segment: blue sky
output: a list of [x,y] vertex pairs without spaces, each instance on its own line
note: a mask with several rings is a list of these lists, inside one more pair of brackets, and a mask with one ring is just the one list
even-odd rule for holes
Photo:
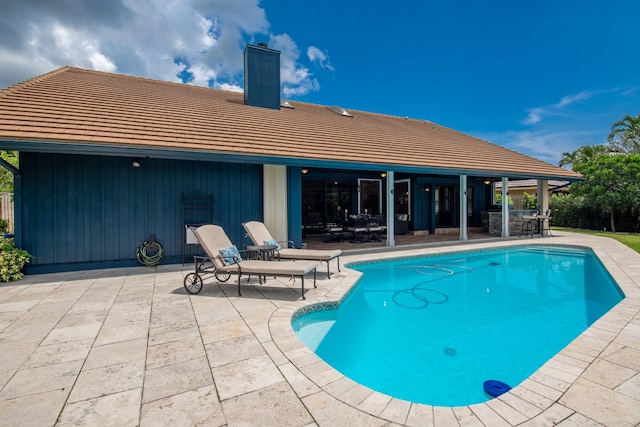
[[542,1],[531,3],[508,1],[426,1],[422,2],[340,1],[305,2],[288,0],[113,0],[109,2],[23,0],[4,9],[0,22],[0,88],[67,65],[235,90],[242,90],[242,51],[247,43],[267,42],[270,47],[281,50],[283,91],[288,99],[429,120],[556,164],[564,151],[572,151],[585,144],[605,143],[611,123],[627,114],[640,114],[640,56],[636,51],[640,36],[640,4],[637,0],[611,1]]

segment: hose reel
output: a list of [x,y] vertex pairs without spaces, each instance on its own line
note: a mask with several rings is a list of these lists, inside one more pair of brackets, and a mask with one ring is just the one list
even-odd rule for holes
[[161,261],[163,257],[163,250],[161,245],[157,242],[155,240],[154,236],[150,236],[149,240],[145,241],[139,248],[136,248],[136,256],[139,262],[144,265],[152,267],[158,265]]

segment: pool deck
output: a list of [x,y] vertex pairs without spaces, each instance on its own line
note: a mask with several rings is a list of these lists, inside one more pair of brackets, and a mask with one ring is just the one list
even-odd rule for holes
[[292,285],[287,279],[269,279],[266,285],[243,285],[243,297],[238,297],[234,278],[222,285],[209,278],[200,294],[191,297],[182,288],[182,280],[192,267],[176,265],[87,271],[28,276],[17,282],[0,285],[0,424],[4,426],[65,426],[70,425],[165,426],[267,426],[521,426],[637,426],[640,422],[640,254],[611,239],[556,231],[553,238],[478,240],[472,243],[343,256],[342,266],[350,261],[525,244],[581,245],[593,248],[627,297],[522,383],[499,398],[480,404],[458,407],[434,407],[391,398],[353,382],[322,361],[296,338],[289,321],[295,310],[311,304],[340,300],[360,275],[346,267],[327,278],[324,266],[319,269],[317,290],[307,279],[307,300],[300,300],[299,281]]

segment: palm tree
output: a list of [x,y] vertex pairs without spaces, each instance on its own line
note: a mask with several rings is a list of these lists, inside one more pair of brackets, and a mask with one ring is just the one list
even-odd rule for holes
[[558,166],[565,167],[570,165],[573,170],[576,165],[593,160],[602,155],[610,153],[610,149],[605,145],[600,144],[598,145],[584,145],[573,152],[564,152]]
[[571,166],[575,163],[577,150],[573,152],[564,152],[562,153],[562,157],[558,164],[561,167],[567,166]]
[[609,142],[610,147],[615,148],[625,153],[635,153],[640,154],[640,113],[638,116],[634,117],[630,115],[626,115],[621,119],[615,122],[611,126],[611,131],[607,138]]

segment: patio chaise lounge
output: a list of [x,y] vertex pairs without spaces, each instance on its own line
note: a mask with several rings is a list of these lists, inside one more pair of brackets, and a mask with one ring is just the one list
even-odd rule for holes
[[321,250],[299,249],[287,246],[293,246],[293,242],[286,242],[287,247],[281,247],[280,243],[286,243],[284,242],[277,242],[272,236],[266,227],[264,223],[257,221],[250,221],[242,224],[248,236],[252,241],[254,245],[276,245],[277,247],[275,256],[279,259],[308,260],[318,261],[327,263],[327,275],[331,276],[329,262],[335,258],[337,262],[338,271],[340,271],[340,263],[339,258],[342,253],[340,249],[328,250]]
[[[193,232],[213,265],[213,270],[208,271],[217,277],[226,275],[227,279],[231,273],[238,273],[238,295],[241,296],[240,281],[243,274],[247,275],[297,277],[301,278],[302,296],[304,300],[304,276],[313,271],[314,281],[314,287],[316,287],[316,269],[319,263],[315,261],[287,261],[243,260],[237,249],[231,242],[222,227],[209,224],[198,228]],[[198,267],[200,263],[196,259],[196,277],[199,272]]]

